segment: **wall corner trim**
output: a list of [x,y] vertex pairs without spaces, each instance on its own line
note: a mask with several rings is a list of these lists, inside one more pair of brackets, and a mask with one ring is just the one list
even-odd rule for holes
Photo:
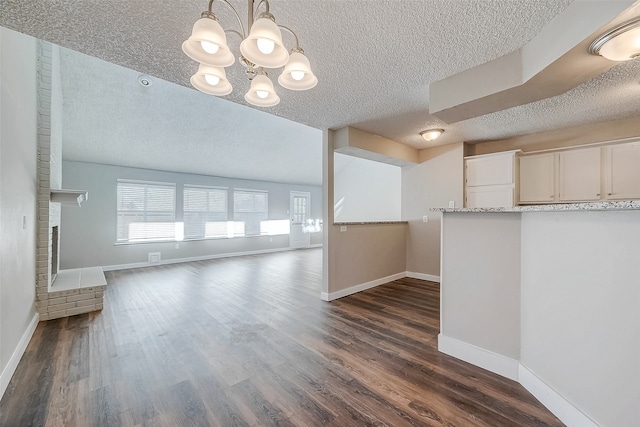
[[526,367],[520,364],[518,368],[518,382],[526,389],[548,409],[564,423],[569,426],[598,427],[598,424],[580,410]]
[[0,375],[0,399],[2,398],[17,367],[34,333],[39,321],[39,314],[36,312],[22,336],[7,365]]
[[440,276],[433,275],[429,274],[406,271],[406,277],[418,279],[435,282],[440,283]]
[[402,272],[398,273],[371,281],[356,285],[334,292],[329,293],[325,292],[321,292],[321,299],[325,301],[330,301],[350,295],[396,280],[406,277],[406,272]]
[[484,349],[462,341],[452,338],[440,333],[438,336],[438,350],[441,352],[467,362],[515,381],[518,381],[519,361]]

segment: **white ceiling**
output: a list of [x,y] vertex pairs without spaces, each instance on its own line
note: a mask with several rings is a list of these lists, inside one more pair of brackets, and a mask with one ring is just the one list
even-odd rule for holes
[[[491,140],[528,133],[638,115],[640,111],[640,60],[624,63],[560,96],[449,125],[429,115],[429,84],[514,51],[527,43],[572,1],[565,0],[271,0],[271,11],[278,22],[295,30],[319,80],[318,87],[306,92],[292,92],[275,85],[282,100],[281,104],[263,111],[318,129],[335,128],[349,125],[419,148],[429,146],[417,134],[432,125],[448,129],[438,143]],[[193,24],[207,5],[207,0],[128,0],[82,1],[0,0],[0,24],[113,63],[187,87],[197,65],[182,53],[180,45],[189,35]],[[226,71],[236,90],[225,99],[244,105],[243,95],[249,84],[237,63]],[[207,105],[210,116],[252,114],[214,98]],[[213,6],[223,26],[235,28],[236,22],[219,0]],[[243,20],[246,15],[246,1],[230,0],[238,8]],[[151,89],[168,88],[177,93],[179,89],[157,81]],[[196,104],[204,96],[188,89]],[[172,95],[166,100],[168,109],[176,110]],[[203,148],[193,144],[189,149],[196,156]],[[229,39],[232,51],[239,42],[230,34]],[[209,127],[214,145],[220,138]],[[180,108],[191,105],[185,98]],[[292,44],[285,33],[285,44]]]
[[152,86],[139,85],[138,78],[141,73],[62,48],[60,56],[63,96],[63,159],[162,170],[267,181],[315,185],[321,185],[322,153],[322,132],[317,129],[215,97],[209,96],[160,79],[151,78]]

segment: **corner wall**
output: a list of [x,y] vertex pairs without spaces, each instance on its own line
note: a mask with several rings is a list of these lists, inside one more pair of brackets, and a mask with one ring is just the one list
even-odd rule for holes
[[325,300],[333,300],[405,276],[406,250],[406,224],[382,224],[348,225],[346,231],[341,231],[341,225],[334,225],[334,145],[335,131],[326,129],[323,134],[323,187],[325,238],[323,257],[323,288],[321,297]]
[[0,325],[0,397],[2,396],[37,324],[37,315],[35,307],[36,219],[37,173],[36,167],[37,151],[37,132],[36,39],[0,27],[0,237]]
[[[406,166],[402,168],[402,219],[408,222],[406,245],[406,270],[415,277],[431,280],[438,280],[440,273],[440,240],[441,214],[429,210],[435,207],[448,207],[450,201],[454,201],[456,207],[462,207],[464,182],[463,143],[425,149],[421,151],[421,163],[414,166]],[[425,214],[428,218],[428,222],[422,222]]]

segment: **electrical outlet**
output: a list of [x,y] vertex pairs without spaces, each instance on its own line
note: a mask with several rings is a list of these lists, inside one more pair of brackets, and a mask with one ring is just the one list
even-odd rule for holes
[[428,222],[428,217],[429,216],[425,215],[423,217],[423,222],[426,223]]
[[347,227],[346,225],[342,225],[341,227],[340,225],[340,230],[341,232],[345,232],[347,231]]
[[175,243],[175,249],[179,249],[180,248],[180,244],[179,243]]
[[455,201],[449,201],[449,208],[455,208]]

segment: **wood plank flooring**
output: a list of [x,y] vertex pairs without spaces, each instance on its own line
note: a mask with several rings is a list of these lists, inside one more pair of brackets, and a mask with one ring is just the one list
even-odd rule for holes
[[51,426],[337,426],[559,426],[563,425],[518,384],[437,352],[439,313],[439,284],[413,279],[403,279],[329,303],[319,300],[322,250],[314,249],[109,272],[104,311],[40,323],[0,404],[0,425],[4,427]]

